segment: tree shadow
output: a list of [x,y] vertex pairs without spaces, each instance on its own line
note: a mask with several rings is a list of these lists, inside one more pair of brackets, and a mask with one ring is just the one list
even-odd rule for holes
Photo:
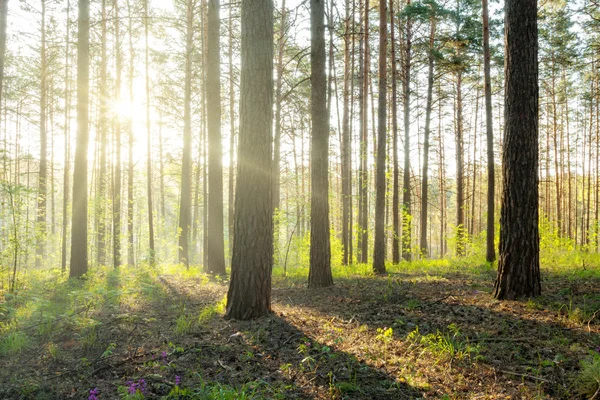
[[[494,300],[490,294],[493,282],[483,277],[476,279],[466,273],[463,277],[453,275],[454,280],[435,277],[421,276],[422,280],[414,279],[416,275],[383,278],[338,279],[334,288],[308,291],[303,288],[274,290],[274,300],[286,307],[310,310],[332,320],[332,325],[348,331],[360,329],[374,337],[389,326],[393,328],[394,345],[399,356],[414,359],[415,352],[430,364],[441,362],[443,347],[453,345],[455,353],[460,347],[471,352],[463,361],[457,360],[456,353],[447,355],[444,362],[450,368],[457,367],[474,388],[482,383],[482,378],[475,375],[488,373],[493,375],[492,379],[506,382],[523,381],[532,391],[559,398],[572,398],[573,379],[580,367],[579,363],[600,341],[597,313],[588,325],[581,318],[578,324],[572,321],[577,309],[588,302],[587,313],[600,307],[589,306],[591,297],[600,303],[600,296],[589,292],[593,285],[588,286],[588,296],[579,286],[578,298],[564,294],[565,288],[559,289],[554,276],[546,276],[544,296],[530,301],[502,302]],[[548,309],[547,304],[570,304],[570,310]],[[455,384],[454,389],[460,391],[460,384]]]

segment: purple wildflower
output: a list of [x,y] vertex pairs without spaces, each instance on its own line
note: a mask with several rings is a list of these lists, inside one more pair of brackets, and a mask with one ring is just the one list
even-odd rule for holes
[[135,394],[137,391],[138,385],[136,382],[132,381],[127,381],[126,384],[128,388],[128,393],[131,394]]
[[93,388],[95,389],[90,390],[88,400],[99,400],[97,396],[99,394],[99,390],[97,388]]
[[161,354],[161,358],[165,361],[167,360],[167,352],[165,351],[164,350]]
[[145,395],[146,393],[147,395],[147,387],[146,383],[144,379],[140,379],[138,383],[138,387],[139,387],[141,393]]
[[179,386],[181,381],[181,377],[178,375],[176,375],[175,380],[175,385],[178,386]]
[[600,353],[600,346],[597,346],[595,349],[596,352]]

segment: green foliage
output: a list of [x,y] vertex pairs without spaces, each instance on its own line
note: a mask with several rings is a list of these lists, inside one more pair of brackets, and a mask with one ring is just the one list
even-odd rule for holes
[[581,361],[581,369],[574,383],[575,392],[590,399],[592,396],[596,396],[597,392],[600,391],[600,354],[596,351],[589,355],[586,359]]
[[435,355],[441,359],[461,359],[468,358],[473,354],[477,355],[480,351],[479,346],[475,346],[470,344],[467,338],[464,338],[461,334],[458,327],[454,324],[450,324],[445,332],[440,332],[439,330],[435,333],[425,335],[421,335],[417,326],[407,337],[407,340],[412,341],[415,345],[419,346]]

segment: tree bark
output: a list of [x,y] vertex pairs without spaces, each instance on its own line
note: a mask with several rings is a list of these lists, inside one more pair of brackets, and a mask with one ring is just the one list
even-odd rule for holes
[[36,235],[36,251],[35,264],[36,268],[40,268],[45,252],[46,230],[47,187],[48,172],[47,145],[48,141],[47,134],[46,120],[47,110],[47,73],[48,65],[46,53],[46,0],[41,0],[41,43],[40,58],[41,62],[40,67],[40,153],[38,183],[37,206]]
[[495,247],[495,228],[494,224],[495,218],[495,180],[493,138],[493,122],[492,107],[491,88],[490,65],[489,28],[488,0],[482,0],[483,10],[483,39],[484,61],[484,80],[486,123],[487,157],[487,211],[486,240],[486,261],[491,262],[496,260]]
[[[122,172],[121,159],[121,122],[118,116],[115,120],[115,153],[116,157],[114,175],[113,200],[113,258],[113,264],[115,268],[119,267],[122,263],[121,258],[121,176]],[[122,62],[122,56],[120,42],[120,20],[118,0],[114,0],[115,24],[114,28],[115,36],[116,69],[115,94],[115,99],[118,103],[121,97],[121,84]]]
[[87,175],[88,165],[87,155],[89,131],[88,125],[89,115],[89,32],[90,25],[89,10],[89,0],[79,0],[78,36],[77,49],[77,125],[77,138],[74,163],[72,220],[71,241],[70,277],[80,277],[86,273],[88,268],[87,243],[88,228],[87,219],[88,213],[87,209],[88,201],[88,179]]
[[385,228],[384,224],[385,220],[386,168],[386,141],[387,131],[386,127],[387,111],[386,103],[387,99],[387,0],[379,0],[379,7],[380,18],[379,23],[379,67],[378,102],[378,129],[376,163],[376,193],[375,216],[375,229],[373,261],[373,269],[376,274],[385,274],[386,270],[385,263]]
[[220,57],[220,46],[219,42],[220,32],[220,18],[219,14],[220,0],[208,0],[208,14],[207,23],[208,27],[207,44],[207,109],[208,139],[208,203],[209,207],[208,224],[208,229],[210,233],[208,237],[207,262],[205,269],[212,274],[225,276],[226,272],[224,254],[223,170],[222,159],[221,126]]
[[360,157],[359,180],[359,200],[358,231],[358,244],[357,248],[359,253],[358,261],[361,263],[367,263],[368,259],[368,169],[367,165],[368,137],[368,102],[369,48],[368,39],[369,41],[369,0],[365,0],[363,8],[364,15],[363,26],[363,45],[361,49],[361,56],[359,57],[361,65],[361,87],[359,93],[360,121]]
[[[410,176],[410,98],[411,90],[410,86],[411,74],[412,33],[412,22],[409,15],[406,24],[406,32],[404,53],[403,80],[404,134],[404,160],[403,183],[403,197],[402,214],[403,218],[402,237],[402,255],[405,260],[409,261],[411,258],[412,224]],[[411,0],[406,1],[407,6],[411,4]]]
[[[133,108],[128,121],[128,164],[127,185],[128,189],[127,210],[127,253],[128,255],[127,262],[129,266],[135,265],[134,248],[134,225],[133,221],[134,207],[134,191],[133,182],[134,174],[133,151]],[[134,73],[134,60],[133,37],[133,29],[130,0],[127,0],[129,27],[129,51],[130,55],[129,66],[129,97],[132,103],[134,99],[133,87]]]
[[238,180],[235,201],[235,226],[231,278],[227,299],[226,318],[249,319],[260,317],[271,311],[271,273],[273,262],[273,222],[271,189],[272,185],[272,127],[273,79],[272,75],[273,63],[273,0],[241,0],[242,39],[241,48],[240,123],[238,158]]
[[310,222],[311,226],[310,235],[310,263],[308,283],[309,288],[327,287],[333,285],[330,261],[331,255],[329,229],[329,200],[328,196],[329,174],[328,156],[329,152],[329,114],[327,104],[327,86],[324,13],[325,5],[325,0],[310,0],[311,22],[311,115],[312,119],[311,142],[311,199]]
[[423,151],[423,155],[421,196],[420,247],[421,252],[424,257],[429,257],[429,250],[427,237],[428,231],[428,191],[429,169],[429,157],[431,117],[433,102],[434,68],[434,43],[436,31],[436,21],[434,11],[432,8],[430,19],[429,53],[428,58],[428,76],[427,97]]
[[341,149],[341,163],[342,219],[342,239],[343,255],[342,262],[344,266],[350,264],[352,259],[351,248],[352,233],[350,227],[350,210],[352,206],[351,181],[352,166],[351,161],[351,142],[350,119],[350,104],[351,98],[350,85],[353,78],[352,73],[350,55],[350,48],[351,38],[353,34],[350,30],[350,1],[346,0],[345,5],[344,44],[344,75],[343,98],[342,132]]
[[151,138],[150,98],[149,56],[149,44],[148,40],[149,34],[149,26],[148,3],[149,0],[144,0],[144,16],[145,44],[145,71],[146,75],[145,79],[146,89],[146,123],[147,145],[147,201],[149,245],[149,261],[150,265],[155,265],[155,252],[153,210],[152,185],[152,151],[151,147],[152,143]]
[[505,104],[505,129],[503,149],[503,191],[501,211],[500,249],[498,264],[498,275],[495,285],[494,296],[499,299],[513,299],[521,297],[537,296],[541,293],[539,253],[538,202],[538,91],[538,53],[537,0],[506,0],[505,13],[505,40],[506,48],[505,71],[506,81]]
[[[67,241],[69,192],[70,184],[69,182],[70,176],[70,102],[71,98],[70,93],[70,28],[70,0],[67,0],[66,32],[65,49],[65,98],[64,121],[64,152],[63,191],[62,223],[61,242],[61,272],[65,274],[67,265]],[[1,82],[0,84],[0,94],[1,92]]]

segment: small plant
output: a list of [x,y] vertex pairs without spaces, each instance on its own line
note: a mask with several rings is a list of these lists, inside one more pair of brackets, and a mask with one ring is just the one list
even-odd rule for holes
[[600,350],[600,348],[595,351],[590,353],[587,359],[581,361],[581,370],[575,381],[575,391],[581,395],[587,398],[597,397],[597,393],[600,392],[600,354],[597,350]]
[[99,392],[100,391],[96,388],[89,390],[89,395],[88,400],[99,400],[98,396]]

